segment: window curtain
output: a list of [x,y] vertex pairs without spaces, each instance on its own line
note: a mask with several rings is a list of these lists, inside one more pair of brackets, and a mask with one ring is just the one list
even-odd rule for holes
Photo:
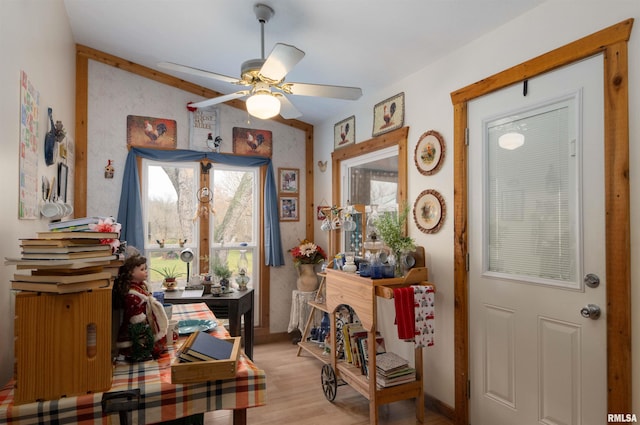
[[118,222],[122,224],[121,238],[127,241],[128,245],[143,250],[144,246],[144,230],[142,218],[142,206],[140,184],[137,157],[166,162],[198,162],[207,159],[214,163],[226,164],[236,166],[260,166],[267,165],[266,180],[264,190],[265,202],[264,206],[265,264],[269,266],[284,266],[284,258],[281,243],[276,185],[271,159],[257,156],[240,156],[210,152],[204,152],[188,150],[161,150],[132,147],[128,154],[124,171],[120,203],[118,213]]

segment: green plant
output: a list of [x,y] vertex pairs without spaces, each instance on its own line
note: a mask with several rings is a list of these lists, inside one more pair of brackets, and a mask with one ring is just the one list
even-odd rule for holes
[[158,273],[163,276],[164,279],[174,279],[176,278],[185,275],[183,274],[185,273],[176,271],[176,265],[172,266],[174,267],[163,267],[159,269],[154,268],[150,269]]
[[405,222],[409,212],[409,207],[406,204],[397,214],[389,213],[380,214],[379,218],[374,222],[378,231],[378,234],[385,244],[396,254],[415,250],[415,241],[410,237],[405,235],[404,232]]
[[230,278],[232,273],[226,263],[216,263],[213,267],[213,274],[221,279],[228,279]]

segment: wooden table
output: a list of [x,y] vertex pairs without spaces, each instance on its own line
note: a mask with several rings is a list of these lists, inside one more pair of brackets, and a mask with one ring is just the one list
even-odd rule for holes
[[[246,425],[246,408],[264,405],[266,400],[266,374],[242,353],[240,357],[235,379],[211,381],[194,384],[171,384],[171,364],[175,358],[175,350],[179,345],[171,348],[157,360],[136,363],[118,362],[114,365],[114,375],[111,389],[107,392],[68,397],[57,400],[29,403],[16,406],[13,402],[14,380],[0,389],[0,424],[15,424],[24,425],[44,423],[119,424],[118,413],[108,414],[103,412],[101,402],[104,394],[135,389],[140,389],[141,396],[139,405],[132,415],[133,424],[149,424],[172,420],[211,411],[233,409],[234,415],[234,425]],[[173,315],[177,320],[194,319],[216,319],[205,303],[174,305]],[[228,336],[228,332],[221,325],[211,332],[218,337]]]
[[254,327],[254,290],[250,288],[246,290],[240,291],[236,289],[232,292],[215,296],[209,294],[193,298],[187,297],[183,297],[181,290],[173,292],[165,292],[165,302],[175,304],[206,303],[209,308],[217,318],[228,318],[229,322],[229,333],[233,336],[241,336],[241,327],[243,317],[244,319],[244,353],[251,359],[253,359]]

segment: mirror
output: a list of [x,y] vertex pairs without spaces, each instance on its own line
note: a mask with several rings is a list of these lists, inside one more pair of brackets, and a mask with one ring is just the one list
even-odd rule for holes
[[[345,206],[349,203],[360,205],[370,205],[377,202],[380,210],[393,210],[400,204],[406,203],[407,183],[407,144],[408,126],[396,130],[368,140],[336,150],[332,154],[332,204]],[[345,250],[344,243],[345,238],[341,238],[340,232],[333,232],[331,246],[336,248],[330,253],[331,257],[337,252]],[[366,223],[366,215],[363,211],[360,215],[362,223]],[[350,234],[348,239],[351,240],[354,236]],[[364,229],[364,224],[358,228]]]

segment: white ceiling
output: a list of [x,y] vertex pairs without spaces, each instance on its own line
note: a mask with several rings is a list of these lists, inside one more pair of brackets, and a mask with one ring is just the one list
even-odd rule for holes
[[[265,56],[277,42],[294,45],[307,54],[287,76],[286,81],[361,87],[365,95],[413,73],[541,3],[546,0],[206,0],[64,0],[75,42],[184,79],[224,94],[239,91],[240,86],[163,70],[157,66],[158,62],[169,61],[239,78],[241,62],[260,57],[260,25],[253,12],[253,6],[260,1],[274,9],[276,13],[265,26]],[[344,107],[348,101],[289,95],[290,100],[304,115],[298,119],[316,125],[332,116],[334,109]]]

